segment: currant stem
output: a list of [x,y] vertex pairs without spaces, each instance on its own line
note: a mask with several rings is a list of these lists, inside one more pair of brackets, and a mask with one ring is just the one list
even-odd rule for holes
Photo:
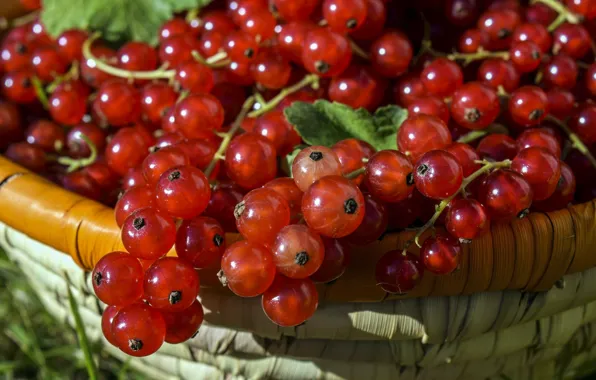
[[358,45],[352,40],[350,38],[350,45],[353,52],[356,55],[366,60],[370,60],[370,58],[367,52],[365,51]]
[[37,76],[31,76],[31,81],[38,99],[42,105],[46,110],[49,109],[50,104],[42,82],[41,81]]
[[80,134],[80,138],[87,144],[90,150],[90,154],[89,157],[77,159],[74,159],[70,157],[60,157],[56,160],[59,164],[67,166],[67,174],[90,165],[94,163],[97,159],[98,153],[97,149],[94,143],[84,134]]
[[231,62],[227,59],[227,55],[225,52],[221,51],[210,57],[205,59],[198,51],[194,50],[191,53],[192,57],[198,62],[202,64],[211,68],[220,68],[225,67]]
[[278,105],[285,99],[285,97],[300,90],[309,85],[314,89],[318,89],[319,83],[319,77],[314,74],[310,74],[305,76],[302,80],[291,86],[283,89],[273,98],[264,104],[261,104],[261,108],[248,113],[248,117],[255,118],[264,114],[275,108]]
[[366,168],[364,166],[351,172],[343,176],[347,179],[353,179],[357,177],[365,172]]
[[485,136],[489,133],[485,130],[474,130],[462,136],[457,139],[457,142],[462,143],[469,143]]
[[505,60],[509,60],[509,52],[505,51],[494,52],[483,50],[485,49],[479,49],[477,52],[468,54],[458,53],[453,53],[448,55],[447,58],[451,60],[460,60],[464,61],[464,65],[467,65],[472,62],[478,60],[483,60],[489,58],[500,58]]
[[561,3],[555,0],[532,0],[531,3],[542,3],[555,10],[558,14],[557,18],[548,26],[548,31],[553,31],[564,22],[568,22],[573,24],[577,24],[581,23],[581,19]]
[[558,126],[565,132],[569,139],[573,147],[583,154],[591,162],[592,166],[596,168],[596,158],[592,154],[588,148],[583,142],[578,135],[573,132],[564,122],[557,118],[551,115],[547,115],[546,119],[554,123]]
[[47,93],[53,93],[55,90],[61,83],[69,81],[73,79],[77,79],[79,76],[79,61],[74,61],[71,66],[68,72],[62,75],[58,76],[48,85],[47,85],[45,89]]
[[162,68],[152,71],[130,71],[114,67],[93,56],[91,49],[92,43],[100,37],[101,33],[97,32],[89,37],[83,44],[82,51],[84,59],[93,61],[98,69],[111,75],[118,77],[130,79],[144,79],[148,80],[155,79],[172,79],[175,75],[175,70],[165,70]]
[[464,179],[458,191],[449,197],[441,201],[439,205],[436,206],[436,211],[429,221],[419,229],[413,240],[416,245],[420,247],[419,239],[425,231],[434,226],[434,224],[438,219],[442,213],[448,206],[451,201],[460,193],[463,193],[466,187],[476,179],[482,175],[494,169],[505,168],[511,166],[511,159],[498,162],[480,161],[483,165],[482,167]]
[[208,177],[209,177],[213,171],[218,161],[222,159],[225,155],[226,150],[235,134],[240,130],[243,121],[246,117],[252,107],[254,103],[254,97],[250,96],[244,103],[240,112],[232,124],[230,130],[222,136],[223,138],[218,149],[213,158],[203,173]]

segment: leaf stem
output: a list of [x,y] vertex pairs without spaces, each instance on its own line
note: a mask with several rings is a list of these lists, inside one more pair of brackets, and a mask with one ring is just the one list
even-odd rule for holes
[[489,58],[500,58],[505,60],[509,60],[509,52],[505,51],[494,52],[483,50],[485,49],[480,48],[477,52],[473,53],[454,53],[447,55],[447,58],[451,60],[462,60],[464,65],[467,65],[472,62],[478,60],[483,60]]
[[275,108],[278,105],[289,95],[298,91],[309,85],[314,89],[318,89],[319,83],[319,77],[314,74],[310,74],[305,76],[302,80],[289,87],[283,89],[273,98],[264,104],[262,104],[260,108],[249,113],[248,112],[248,117],[255,118],[264,114]]
[[[438,219],[442,213],[448,206],[451,201],[460,193],[462,193],[469,184],[482,175],[494,169],[505,168],[511,166],[511,160],[506,160],[498,162],[481,161],[483,165],[482,167],[464,179],[458,191],[449,197],[443,200],[437,205],[435,213],[428,222],[419,229],[413,240],[416,245],[420,247],[419,239],[425,231],[434,226],[434,224]],[[406,244],[409,246],[412,241]]]
[[67,166],[67,174],[90,165],[94,163],[97,159],[98,153],[97,149],[94,143],[84,134],[80,134],[80,138],[89,146],[90,152],[89,157],[77,159],[74,159],[70,157],[60,157],[56,160],[59,164]]
[[558,14],[557,18],[547,27],[548,31],[552,31],[554,30],[563,23],[566,22],[573,24],[577,24],[581,23],[581,18],[577,15],[572,12],[566,7],[561,3],[555,0],[532,0],[531,3],[542,3],[546,5],[557,12]]
[[573,132],[564,122],[557,118],[551,115],[547,115],[546,119],[552,122],[562,129],[570,140],[572,147],[576,149],[584,155],[591,162],[592,166],[596,168],[596,158],[592,154],[588,148],[583,142],[578,135]]
[[51,83],[47,85],[45,89],[47,93],[53,93],[58,86],[62,83],[79,77],[79,61],[74,61],[71,66],[68,72],[62,75],[56,77]]
[[118,77],[130,79],[143,79],[147,80],[156,79],[172,79],[175,75],[175,70],[165,70],[162,68],[152,71],[134,71],[124,70],[110,65],[95,57],[91,51],[91,44],[100,37],[101,33],[97,32],[91,35],[83,44],[82,51],[84,59],[93,61],[98,69],[111,75]]
[[232,124],[230,130],[222,136],[223,138],[218,149],[213,158],[203,173],[208,177],[209,177],[213,171],[217,163],[221,158],[225,156],[226,150],[235,134],[240,130],[243,121],[246,117],[252,107],[254,103],[254,97],[250,96],[244,103],[240,112]]

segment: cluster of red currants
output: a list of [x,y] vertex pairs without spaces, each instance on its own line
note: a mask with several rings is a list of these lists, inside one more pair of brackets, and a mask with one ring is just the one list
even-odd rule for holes
[[[108,305],[101,320],[105,339],[130,355],[145,356],[155,352],[164,342],[179,343],[192,337],[203,321],[203,308],[198,298],[201,270],[218,269],[220,281],[241,298],[261,296],[264,313],[279,326],[297,326],[315,314],[319,297],[315,283],[330,283],[346,272],[352,247],[371,244],[389,231],[416,227],[415,237],[404,248],[385,253],[376,265],[376,283],[387,292],[403,294],[413,289],[426,271],[445,275],[457,270],[463,245],[486,234],[491,223],[504,223],[533,211],[551,211],[596,198],[596,104],[596,72],[589,29],[596,30],[595,0],[539,0],[525,7],[516,0],[427,0],[411,4],[378,0],[230,0],[214,3],[200,14],[169,20],[160,28],[158,49],[141,42],[128,42],[117,51],[98,43],[98,36],[71,29],[52,40],[38,20],[14,27],[3,40],[1,50],[0,148],[8,158],[82,195],[115,207],[115,216],[126,252],[112,252],[100,259],[91,280],[98,298]],[[344,136],[329,147],[313,145],[299,151],[284,176],[281,163],[303,140],[282,112],[296,101],[311,103],[322,98],[371,111],[394,102],[408,109],[409,116],[398,128],[395,148],[378,150],[368,142]],[[422,10],[435,28],[416,36],[417,13]],[[244,240],[226,246],[225,233],[239,231]],[[444,225],[445,229],[423,234],[436,225]]]

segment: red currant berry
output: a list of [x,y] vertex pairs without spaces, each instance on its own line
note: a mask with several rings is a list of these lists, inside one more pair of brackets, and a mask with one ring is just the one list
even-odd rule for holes
[[464,27],[468,26],[474,23],[478,16],[478,11],[479,11],[477,3],[475,0],[449,0],[445,2],[445,14],[450,23],[457,26]]
[[298,2],[293,0],[271,0],[271,5],[281,18],[287,22],[302,21],[307,21],[320,3],[320,0],[307,0]]
[[195,61],[188,61],[182,63],[176,67],[176,72],[175,79],[182,88],[191,92],[192,93],[209,93],[214,86],[214,75],[212,70],[207,66]]
[[512,42],[521,42],[530,41],[534,43],[539,47],[540,51],[544,54],[548,53],[551,47],[552,43],[552,38],[546,27],[538,23],[531,23],[527,22],[520,25],[515,29],[512,38]]
[[[94,59],[83,59],[81,62],[81,77],[86,84],[94,88],[98,88],[102,83],[113,77],[109,74],[99,69]],[[91,52],[94,57],[112,65],[117,63],[117,55],[115,51],[104,46],[99,45],[91,46]]]
[[437,58],[424,68],[421,74],[421,80],[426,90],[430,94],[441,98],[451,96],[463,83],[463,74],[460,67],[454,62],[445,58]]
[[402,124],[397,135],[397,144],[399,151],[409,156],[411,161],[415,162],[425,153],[432,150],[443,148],[451,144],[452,141],[450,132],[446,125],[438,117],[422,114],[409,116]]
[[560,163],[561,169],[561,176],[554,192],[549,198],[543,201],[534,202],[532,205],[533,209],[540,211],[546,212],[560,210],[566,208],[573,201],[576,190],[576,181],[575,176],[570,166],[561,161]]
[[451,105],[451,114],[456,123],[466,128],[474,130],[483,129],[487,127],[495,121],[500,111],[500,102],[495,90],[479,82],[469,82],[462,86],[454,93]]
[[596,97],[596,63],[594,63],[590,65],[586,71],[585,76],[585,84],[587,89],[593,97]]
[[423,96],[427,95],[426,90],[419,76],[419,75],[410,74],[406,74],[399,78],[395,85],[393,89],[393,93],[394,97],[396,103],[404,107],[408,106],[416,99]]
[[184,166],[190,164],[189,158],[183,150],[176,147],[171,146],[162,148],[146,157],[143,162],[142,165],[143,174],[147,183],[152,186],[155,186],[164,172],[176,166]]
[[221,262],[221,268],[223,275],[221,279],[223,283],[227,285],[230,290],[237,295],[243,297],[254,297],[259,295],[266,291],[271,285],[275,277],[276,269],[272,253],[269,249],[259,244],[252,243],[247,241],[240,241],[227,248],[222,257]]
[[222,106],[218,99],[209,94],[193,94],[180,101],[175,107],[175,124],[178,131],[188,138],[203,138],[208,134],[221,129],[224,121],[224,111]]
[[9,145],[3,155],[10,160],[34,172],[39,173],[45,169],[47,162],[45,153],[41,147],[40,147],[23,142],[17,142]]
[[431,272],[438,275],[445,275],[453,272],[459,265],[462,250],[459,242],[452,236],[445,234],[437,234],[436,237],[430,237],[426,239],[422,245],[420,252],[425,268]]
[[101,258],[96,264],[92,273],[92,283],[96,296],[103,302],[109,305],[123,306],[131,304],[140,299],[143,294],[143,271],[137,258],[125,252],[112,252]]
[[112,331],[112,323],[115,317],[118,313],[122,307],[118,306],[110,305],[105,308],[102,314],[102,318],[101,323],[102,332],[104,336],[108,342],[115,346],[117,345],[115,338]]
[[559,87],[567,89],[573,89],[576,84],[578,75],[578,68],[575,60],[563,54],[558,54],[550,59],[550,60],[545,66],[542,72],[543,74],[544,83],[549,87]]
[[451,154],[445,151],[439,150],[435,150],[426,153],[417,161],[416,168],[414,172],[414,179],[416,187],[424,196],[434,199],[444,199],[449,197],[456,193],[459,189],[463,180],[463,171],[461,166],[455,157]]
[[12,103],[6,102],[0,100],[0,150],[4,150],[8,145],[21,139],[22,137],[21,122],[21,118],[18,107]]
[[328,96],[331,101],[342,103],[347,105],[355,109],[360,108],[365,108],[371,112],[375,110],[382,100],[381,98],[385,91],[385,85],[384,80],[373,71],[370,66],[365,66],[357,64],[351,64],[343,73],[333,78],[330,83],[328,89]]
[[575,109],[576,103],[574,95],[568,90],[558,87],[554,87],[547,91],[547,95],[549,108],[549,112],[554,116],[561,119],[566,119],[572,114]]
[[141,42],[131,41],[122,46],[117,52],[118,58],[118,67],[130,71],[147,71],[156,70],[158,63],[158,56],[156,51],[152,47],[145,43]]
[[485,137],[481,140],[476,149],[481,158],[497,161],[502,161],[506,159],[513,159],[517,152],[515,140],[508,136],[503,134],[493,134]]
[[384,203],[378,200],[368,193],[363,194],[365,201],[365,214],[363,220],[357,229],[353,233],[346,237],[346,241],[352,244],[361,246],[369,244],[379,239],[387,229],[388,225],[388,212]]
[[134,128],[122,128],[113,135],[106,148],[105,157],[108,164],[113,171],[123,176],[131,169],[135,168],[141,164],[148,153],[148,148],[144,140]]
[[144,297],[152,307],[169,312],[179,312],[188,308],[195,300],[198,294],[200,283],[199,276],[194,268],[188,263],[180,258],[172,257],[165,257],[158,260],[149,268],[145,274],[144,285]]
[[562,53],[569,56],[574,59],[578,60],[584,57],[591,50],[591,39],[590,34],[584,26],[580,24],[565,23],[557,28],[553,33],[553,45],[552,49],[554,54]]
[[259,7],[254,7],[250,9],[243,15],[242,20],[237,21],[242,31],[256,40],[266,41],[273,37],[275,33],[276,20],[269,10]]
[[34,102],[37,98],[31,79],[35,75],[32,71],[27,69],[27,70],[16,71],[7,73],[3,76],[1,84],[2,94],[5,98],[18,104],[29,104]]
[[557,157],[561,157],[561,147],[556,137],[552,135],[549,131],[543,128],[531,128],[523,131],[516,139],[517,150],[521,151],[527,148],[534,147],[539,147],[545,149]]
[[485,208],[487,214],[491,220],[498,221],[507,221],[517,217],[521,218],[526,216],[532,201],[532,188],[524,178],[519,174],[510,170],[497,170],[486,177],[479,188],[478,195],[478,200]]
[[197,299],[187,309],[177,312],[170,312],[162,311],[162,315],[165,321],[166,327],[166,331],[165,340],[167,343],[174,344],[182,343],[190,339],[196,335],[204,319],[204,313],[202,305]]
[[407,251],[394,250],[386,253],[377,261],[375,272],[376,283],[385,291],[389,293],[405,294],[414,288],[419,283],[423,276],[424,272],[424,266],[419,257]]
[[138,91],[131,85],[124,81],[116,79],[112,79],[102,84],[98,91],[96,99],[98,110],[106,122],[114,126],[121,126],[132,123],[140,119],[141,108],[140,95]]
[[[332,146],[332,150],[336,155],[339,161],[341,168],[341,174],[345,176],[365,166],[364,161],[369,159],[375,152],[375,149],[369,144],[361,140],[353,139],[346,139],[338,142]],[[351,179],[355,184],[360,185],[360,184],[364,178],[364,174],[363,174]]]
[[519,73],[528,73],[534,71],[540,65],[541,61],[542,53],[539,46],[535,43],[531,41],[524,41],[520,42],[517,42],[512,45],[509,51],[510,59]]
[[359,29],[364,24],[367,14],[367,6],[365,0],[324,0],[323,2],[322,9],[323,17],[331,29],[335,32],[343,34],[350,33]]
[[391,150],[383,150],[372,156],[367,163],[364,180],[367,188],[372,195],[386,202],[396,202],[407,198],[414,188],[413,166],[406,156],[399,152]]
[[568,123],[571,130],[577,134],[584,143],[589,144],[596,142],[596,105],[587,103],[576,111],[569,121]]
[[162,174],[157,183],[155,193],[157,207],[171,216],[176,218],[187,219],[191,219],[202,213],[207,208],[211,193],[208,180],[201,170],[191,166],[178,166],[169,169]]
[[259,45],[254,37],[241,31],[235,31],[228,35],[224,43],[224,48],[227,54],[228,58],[234,62],[241,63],[246,63],[250,62],[256,57],[259,50]]
[[4,72],[12,72],[24,69],[28,69],[31,63],[31,53],[27,45],[20,41],[9,42],[2,43],[2,48],[0,52],[0,68],[2,68]]
[[547,5],[542,3],[534,3],[527,7],[525,14],[527,22],[536,23],[541,25],[547,27],[555,20],[558,15],[558,13]]
[[269,181],[275,178],[277,170],[276,155],[275,149],[272,143],[267,139],[254,133],[245,133],[245,134],[235,137],[230,144],[226,152],[225,165],[227,176],[240,186],[246,189],[253,189],[263,185]]
[[163,64],[167,63],[169,67],[176,67],[185,62],[193,60],[192,53],[198,46],[199,42],[195,40],[189,35],[177,35],[164,39],[160,44],[158,53],[159,61]]
[[234,213],[238,230],[246,239],[252,242],[270,246],[281,229],[289,224],[290,218],[290,209],[288,203],[283,196],[271,189],[267,188],[260,188],[250,191],[235,208]]
[[332,175],[342,175],[341,165],[337,156],[333,150],[322,146],[312,146],[302,150],[294,159],[292,166],[292,173],[296,184],[301,191],[306,191],[309,186],[321,178]]
[[506,92],[511,92],[519,87],[520,79],[520,75],[510,61],[505,61],[501,59],[488,59],[483,61],[478,70],[477,76],[477,80],[496,90],[497,90],[501,85]]
[[544,148],[536,147],[530,147],[519,152],[512,162],[511,169],[522,175],[532,188],[533,194],[533,199],[538,201],[547,199],[554,193],[561,174],[559,159]]
[[145,85],[141,90],[141,108],[143,120],[154,125],[159,125],[164,115],[168,109],[174,105],[177,99],[177,95],[173,88],[166,83],[162,82],[156,82]]
[[141,259],[148,260],[156,259],[162,257],[171,249],[175,242],[176,229],[173,220],[165,214],[151,207],[147,208],[139,209],[126,218],[122,226],[122,243],[127,250],[132,255]]
[[66,143],[66,137],[63,128],[56,124],[48,120],[41,119],[30,125],[26,132],[25,136],[27,143],[38,146],[48,153],[60,152],[64,147]]
[[88,87],[78,81],[74,81],[63,83],[56,88],[49,99],[49,112],[53,119],[58,123],[68,125],[74,125],[81,122],[87,110]]
[[437,97],[433,96],[424,96],[413,100],[408,107],[408,115],[423,114],[435,116],[440,118],[445,124],[449,123],[450,115],[449,108],[445,102],[441,99]]
[[353,38],[360,41],[371,41],[380,36],[386,23],[387,15],[386,6],[384,0],[367,0],[366,3],[367,8],[366,13],[366,17],[363,24],[356,30],[349,33]]
[[112,323],[112,332],[118,347],[124,352],[129,355],[139,357],[151,355],[159,349],[165,340],[166,330],[166,325],[162,314],[157,310],[143,303],[139,303],[123,307],[115,317]]
[[474,148],[467,144],[457,142],[452,144],[446,148],[444,150],[452,154],[456,159],[462,167],[462,171],[464,178],[469,176],[473,173],[481,166],[474,161],[481,160],[478,154]]
[[78,61],[82,61],[82,47],[84,43],[88,38],[88,34],[86,31],[78,29],[71,29],[65,31],[59,35],[56,41],[57,43],[56,48],[58,52],[66,62]]
[[448,232],[456,238],[467,241],[475,239],[487,232],[490,227],[490,220],[487,215],[483,206],[477,200],[469,199],[456,199],[451,202],[447,211],[445,219],[445,225]]
[[277,275],[273,283],[264,293],[262,297],[262,306],[265,313],[270,320],[279,326],[288,327],[296,326],[304,322],[312,316],[316,310],[318,305],[318,292],[312,280],[308,279],[291,279],[281,275]]
[[372,43],[370,50],[370,58],[373,70],[388,78],[395,78],[407,71],[409,65],[413,55],[413,50],[410,41],[406,35],[398,31],[392,30],[388,30]]
[[588,20],[593,20],[596,16],[596,9],[594,5],[594,0],[566,0],[565,3],[567,7],[571,12],[584,16]]
[[325,254],[322,264],[316,272],[310,276],[311,280],[317,283],[328,283],[335,280],[341,276],[345,271],[350,262],[349,249],[345,243],[341,240],[322,237]]
[[288,204],[291,213],[290,222],[297,222],[301,217],[301,205],[303,193],[297,186],[295,182],[292,178],[284,177],[279,177],[267,183],[264,188],[270,189],[276,192],[284,198]]
[[38,78],[43,81],[46,82],[52,81],[55,77],[65,73],[68,68],[68,63],[60,55],[57,50],[51,47],[41,47],[34,51],[31,57],[31,64]]
[[292,68],[289,62],[284,58],[274,49],[261,49],[254,60],[252,62],[250,68],[250,72],[254,81],[266,88],[276,90],[285,87],[290,79]]
[[491,50],[499,50],[506,49],[510,44],[512,39],[512,35],[514,31],[521,23],[520,15],[517,12],[507,9],[501,10],[486,11],[477,21],[477,27],[487,33],[490,39],[490,46]]
[[509,102],[509,112],[514,122],[524,127],[534,126],[540,123],[548,115],[548,99],[543,90],[535,86],[523,86],[512,93]]
[[338,238],[346,236],[355,231],[362,221],[365,213],[364,206],[364,198],[358,187],[349,180],[343,177],[337,176],[328,176],[320,179],[308,188],[303,197],[302,204],[302,210],[305,221],[309,226],[322,235],[329,237]]
[[486,50],[489,43],[489,37],[487,33],[479,29],[467,29],[461,36],[458,43],[458,51],[465,54],[472,54],[477,52],[481,49]]
[[115,207],[115,218],[119,227],[121,227],[126,219],[134,212],[140,209],[148,207],[154,207],[155,204],[154,199],[154,193],[150,187],[145,185],[131,186],[122,196],[118,201]]
[[226,248],[225,237],[224,231],[220,224],[215,219],[208,217],[198,217],[182,223],[177,231],[176,244],[176,250],[178,257],[188,262],[195,268],[207,268],[219,263],[222,256]]
[[304,48],[302,52],[302,61],[305,68],[310,72],[325,77],[332,77],[341,74],[350,64],[352,57],[352,51],[349,42],[345,36],[324,28],[315,28],[308,31],[304,41]]
[[304,278],[308,277],[317,271],[323,262],[325,252],[323,242],[318,234],[313,230],[303,225],[293,224],[282,228],[278,234],[272,246],[273,257],[278,273],[279,273],[291,278]]

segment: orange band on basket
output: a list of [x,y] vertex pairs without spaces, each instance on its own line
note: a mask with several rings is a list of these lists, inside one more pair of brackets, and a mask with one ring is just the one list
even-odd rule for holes
[[[403,248],[405,242],[413,236],[412,232],[393,233],[370,245],[354,249],[351,255],[352,263],[344,275],[333,284],[319,286],[321,300],[337,302],[378,302],[384,299],[400,299],[433,295],[449,295],[468,294],[490,290],[516,289],[547,290],[565,273],[574,273],[596,266],[596,206],[593,201],[549,214],[531,213],[527,219],[515,221],[508,225],[494,225],[490,233],[463,246],[462,262],[458,271],[446,276],[435,276],[427,272],[418,286],[405,296],[393,295],[388,296],[375,283],[374,271],[377,260],[387,251]],[[104,254],[123,249],[118,228],[111,209],[68,191],[16,165],[0,156],[0,221],[38,241],[70,255],[77,264],[89,271]],[[227,292],[218,282],[213,269],[201,270],[202,283],[218,291]],[[239,239],[238,234],[226,234],[226,243],[231,244]],[[409,250],[418,255],[419,250],[414,244]]]

